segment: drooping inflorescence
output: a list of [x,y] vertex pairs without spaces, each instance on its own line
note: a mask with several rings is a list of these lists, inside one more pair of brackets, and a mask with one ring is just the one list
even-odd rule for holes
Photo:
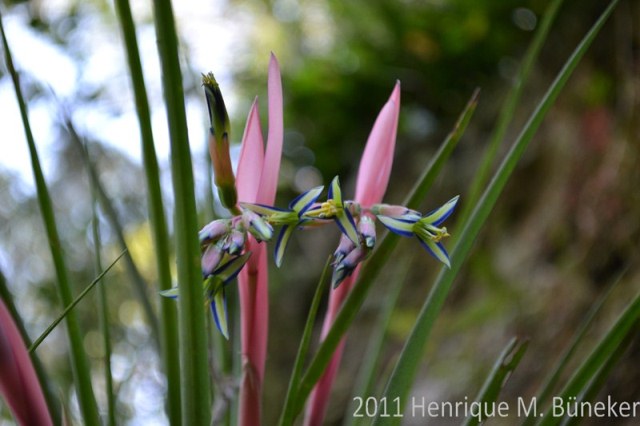
[[[286,248],[295,230],[332,224],[336,224],[341,232],[341,238],[333,257],[332,285],[334,289],[355,271],[357,266],[369,256],[376,244],[376,218],[392,232],[407,237],[416,237],[424,248],[435,258],[449,267],[450,261],[442,240],[449,236],[446,228],[441,226],[457,205],[458,197],[453,198],[436,210],[423,216],[420,212],[401,206],[375,203],[368,205],[344,198],[337,175],[330,183],[325,201],[319,201],[325,186],[317,186],[299,195],[284,208],[264,204],[245,202],[239,198],[229,157],[229,119],[219,87],[213,74],[203,75],[203,83],[210,119],[209,146],[220,200],[233,217],[215,220],[203,227],[199,234],[202,255],[201,263],[205,296],[210,303],[216,324],[222,333],[227,336],[226,306],[225,287],[243,268],[250,255],[247,249],[248,233],[258,242],[272,241],[275,227],[279,227],[274,250],[275,263],[278,267],[282,265]],[[387,130],[395,132],[400,86],[396,85],[383,117],[382,124],[377,123],[373,133],[379,136]],[[374,187],[360,185],[357,192],[380,192],[379,196],[356,196],[358,200],[381,200],[383,192]],[[177,297],[179,291],[175,288],[160,294],[169,297]],[[374,150],[365,155],[370,162],[375,160],[380,152]],[[256,152],[257,158],[262,158],[262,152]],[[385,148],[391,149],[393,144],[386,144]],[[373,185],[382,183],[375,181]]]

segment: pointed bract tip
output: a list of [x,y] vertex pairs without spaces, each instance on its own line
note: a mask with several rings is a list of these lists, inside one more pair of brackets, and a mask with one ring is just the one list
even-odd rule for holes
[[400,80],[396,80],[396,83],[390,97],[390,100],[394,101],[395,103],[399,105],[400,103],[400,99],[401,85]]

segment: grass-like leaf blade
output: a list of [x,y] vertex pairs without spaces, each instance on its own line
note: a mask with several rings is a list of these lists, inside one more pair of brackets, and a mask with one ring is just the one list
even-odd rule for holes
[[[528,341],[515,338],[513,338],[507,345],[500,355],[484,383],[475,401],[479,403],[481,407],[489,406],[497,401],[499,395],[506,381],[518,365],[525,353],[528,345]],[[467,426],[475,426],[481,424],[486,419],[473,416],[468,416],[464,425]]]
[[[56,275],[56,280],[61,301],[65,305],[72,303],[72,293],[64,258],[63,250],[56,223],[52,203],[41,166],[29,119],[26,103],[20,86],[18,74],[14,66],[12,57],[2,20],[2,15],[0,13],[0,31],[2,38],[6,65],[14,87],[28,146],[40,210],[44,225]],[[66,317],[67,333],[71,350],[70,357],[74,380],[76,385],[79,405],[85,424],[99,424],[99,415],[97,405],[91,382],[91,370],[84,350],[81,331],[76,315],[72,312]]]
[[123,250],[109,266],[105,269],[70,303],[58,317],[55,321],[53,321],[37,339],[33,343],[29,348],[30,353],[36,350],[38,347],[60,322],[71,313],[73,309],[101,280],[120,259],[127,253]]
[[[388,383],[383,396],[390,400],[400,398],[401,403],[405,403],[416,375],[428,338],[453,281],[467,257],[481,229],[517,164],[547,113],[589,46],[612,12],[618,1],[614,0],[588,32],[573,52],[539,104],[506,156],[460,234],[460,238],[451,255],[451,268],[442,268],[428,297],[421,310]],[[384,425],[398,424],[399,418],[389,418],[377,417],[373,424],[377,426]]]
[[[623,343],[630,333],[636,333],[638,322],[640,319],[640,295],[639,293],[623,312],[615,323],[577,370],[565,386],[558,396],[565,402],[571,397],[577,397],[583,393],[593,379],[596,378],[600,369],[608,363],[610,358],[618,351]],[[558,416],[552,416],[551,409],[546,412],[544,417],[538,425],[545,426],[557,425],[562,421],[562,417]]]
[[178,39],[171,0],[154,0],[154,16],[158,50],[161,64],[163,88],[169,128],[173,189],[175,200],[175,247],[177,266],[178,283],[180,290],[178,317],[179,321],[179,343],[181,386],[181,412],[182,424],[191,425],[201,424],[209,425],[211,416],[211,389],[210,385],[203,292],[201,290],[202,277],[200,267],[200,252],[192,162],[187,127],[184,92],[179,58]]
[[319,307],[324,291],[327,287],[331,257],[329,257],[326,262],[319,281],[310,307],[295,361],[289,384],[285,398],[283,409],[279,422],[279,426],[292,425],[296,414],[293,411],[293,404],[296,396],[295,391],[298,387],[302,371],[310,346],[313,328]]

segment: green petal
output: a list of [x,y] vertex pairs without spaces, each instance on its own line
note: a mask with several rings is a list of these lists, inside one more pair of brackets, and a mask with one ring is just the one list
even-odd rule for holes
[[228,341],[229,337],[227,317],[226,300],[224,288],[221,288],[213,295],[213,299],[211,303],[211,307],[214,318],[216,325],[219,330]]
[[179,296],[179,288],[177,287],[173,287],[173,288],[161,291],[160,290],[160,294],[161,296],[175,299]]
[[319,186],[312,189],[301,194],[289,203],[289,208],[294,211],[297,212],[299,217],[307,211],[316,201],[322,192],[325,186]]
[[334,219],[342,231],[354,244],[359,245],[359,236],[355,222],[351,214],[348,210],[342,209],[335,214]]
[[266,205],[262,204],[255,204],[251,203],[241,202],[240,205],[243,209],[246,209],[263,216],[268,216],[273,215],[284,212],[287,212],[288,210]]
[[412,237],[414,234],[413,229],[415,221],[379,215],[381,216],[376,216],[383,224],[386,227],[391,231],[397,234],[408,237]]
[[439,208],[430,213],[421,219],[422,222],[431,224],[435,226],[439,226],[450,216],[454,209],[459,199],[459,196],[456,196]]
[[275,262],[277,267],[280,267],[282,263],[284,254],[289,240],[296,226],[290,226],[286,225],[282,227],[276,243],[274,255],[275,255]]
[[232,257],[227,261],[225,262],[214,271],[214,276],[218,277],[222,282],[227,283],[234,279],[246,263],[251,255],[251,252],[246,252],[240,256]]
[[451,267],[448,255],[443,245],[439,242],[437,243],[429,239],[424,240],[420,238],[418,238],[420,242],[427,251],[438,260],[446,265],[447,267]]
[[343,203],[342,198],[341,190],[339,182],[339,177],[335,176],[331,183],[328,193],[328,199],[332,199],[338,205],[342,206]]

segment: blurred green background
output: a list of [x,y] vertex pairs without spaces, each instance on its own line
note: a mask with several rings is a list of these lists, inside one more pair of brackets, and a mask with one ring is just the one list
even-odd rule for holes
[[[207,184],[205,105],[199,85],[199,74],[211,70],[221,76],[222,90],[230,101],[234,141],[239,142],[250,103],[259,94],[266,127],[266,66],[271,50],[277,55],[282,69],[285,104],[285,145],[278,200],[281,206],[299,192],[340,175],[345,193],[352,195],[359,158],[376,115],[398,79],[402,85],[402,105],[393,171],[385,200],[393,204],[402,200],[452,126],[475,88],[481,87],[479,107],[465,135],[422,209],[426,212],[459,193],[462,207],[503,101],[548,1],[484,0],[218,1],[203,4],[193,1],[175,4],[183,45],[183,62],[202,226],[212,219]],[[532,395],[593,304],[615,282],[619,282],[580,349],[584,354],[640,288],[638,254],[640,215],[639,168],[640,2],[623,0],[568,84],[534,140],[490,218],[437,323],[413,394],[432,400],[473,399],[499,351],[513,335],[530,338],[529,351],[503,391],[506,401]],[[38,142],[49,141],[43,147],[48,180],[77,293],[95,277],[90,230],[91,196],[83,160],[65,121],[70,117],[87,146],[124,228],[128,244],[155,303],[154,261],[146,214],[146,193],[139,155],[139,143],[119,33],[111,2],[61,0],[53,2],[7,2],[3,12],[9,37],[23,73],[22,80],[34,117],[44,116]],[[30,178],[6,160],[0,166],[0,267],[34,338],[38,335],[62,310],[54,290],[51,262]],[[270,425],[278,416],[305,316],[324,260],[337,244],[337,232],[297,233],[281,270],[272,269],[270,342],[265,387],[265,421]],[[114,355],[113,362],[121,423],[146,424],[162,420],[163,377],[145,319],[123,267],[107,276]],[[391,262],[352,329],[326,422],[339,425],[345,417],[364,345],[390,281],[405,280],[379,369],[382,384],[426,296],[439,265],[413,242],[401,240],[396,256],[410,260],[410,271],[399,270],[403,262]],[[525,90],[524,96],[501,150],[505,151],[569,54],[603,9],[604,1],[565,1]],[[634,340],[602,392],[625,401],[640,400],[640,341]],[[161,95],[150,4],[133,3],[152,102],[160,103]],[[64,334],[59,329],[37,350],[62,392],[74,407]],[[77,307],[86,334],[84,344],[94,366],[96,391],[101,399],[102,344],[95,313],[95,294]],[[65,58],[77,78],[62,89],[47,80],[62,70],[30,67],[29,56],[41,56],[39,46]],[[112,228],[101,213],[105,259],[119,254]],[[1,111],[15,109],[4,64],[0,71]],[[21,133],[2,133],[3,152],[27,151]],[[209,25],[230,38],[207,37],[198,31]],[[156,139],[166,139],[166,124],[154,119]],[[161,155],[164,181],[170,179],[167,159]],[[455,214],[447,229],[456,236]],[[230,342],[228,353],[238,352]]]

